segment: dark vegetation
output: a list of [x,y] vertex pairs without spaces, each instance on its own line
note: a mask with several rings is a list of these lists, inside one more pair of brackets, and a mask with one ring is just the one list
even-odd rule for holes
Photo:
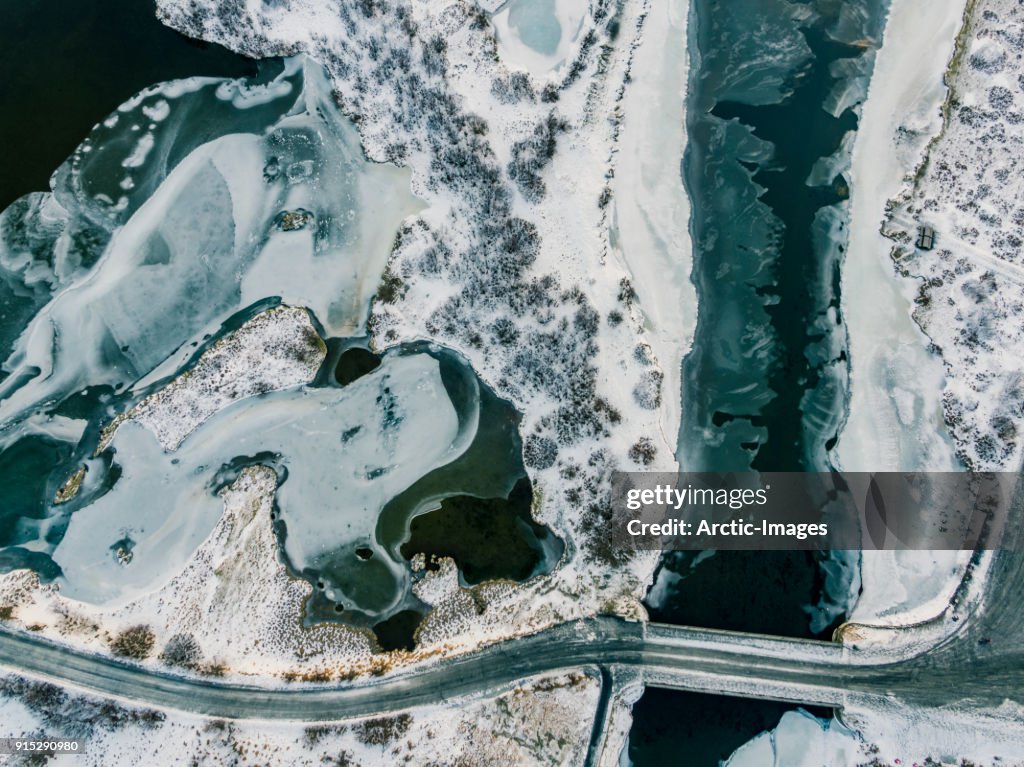
[[110,643],[111,651],[115,655],[136,660],[143,660],[149,657],[154,647],[156,637],[150,627],[143,625],[138,625],[125,630],[115,637]]
[[19,677],[10,676],[0,680],[0,696],[17,700],[27,707],[40,721],[48,737],[73,738],[89,738],[97,729],[116,730],[128,725],[137,725],[147,729],[158,727],[166,717],[160,712],[142,709],[127,709],[113,702],[70,694],[59,687],[48,683],[32,681]]
[[391,717],[384,717],[366,720],[354,726],[353,731],[361,742],[367,745],[386,746],[392,743],[407,733],[412,723],[412,717],[408,714],[404,713]]
[[645,466],[653,463],[656,455],[656,448],[652,440],[645,437],[637,441],[629,450],[629,458],[636,464]]
[[193,634],[181,633],[172,636],[159,656],[159,660],[169,666],[175,666],[185,668],[195,668],[199,663],[202,656],[200,647]]
[[512,157],[507,170],[509,176],[516,184],[524,198],[533,203],[542,201],[546,194],[546,186],[540,174],[555,155],[558,134],[568,129],[568,124],[551,112],[546,119],[537,125],[532,135],[526,139],[516,142],[512,148]]

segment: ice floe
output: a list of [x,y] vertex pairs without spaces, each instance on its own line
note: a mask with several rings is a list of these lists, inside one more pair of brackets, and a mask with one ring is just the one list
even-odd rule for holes
[[725,767],[842,767],[856,763],[866,756],[862,742],[856,734],[835,721],[824,721],[802,710],[785,712],[776,728],[760,735],[740,747],[724,763]]

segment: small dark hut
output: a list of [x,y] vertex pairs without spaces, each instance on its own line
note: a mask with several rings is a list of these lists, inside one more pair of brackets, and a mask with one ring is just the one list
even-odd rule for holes
[[928,251],[933,249],[935,242],[935,233],[934,229],[925,225],[921,225],[918,230],[918,237],[916,243],[916,247],[922,250]]

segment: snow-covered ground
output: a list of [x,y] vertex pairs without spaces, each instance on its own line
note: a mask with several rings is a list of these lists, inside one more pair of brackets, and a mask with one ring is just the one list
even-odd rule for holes
[[[1014,731],[1022,713],[1019,707],[1008,704],[988,717],[983,718],[952,710],[930,710],[926,713],[913,708],[891,705],[844,709],[841,721],[819,719],[802,710],[786,712],[774,729],[763,733],[737,749],[725,763],[725,767],[852,767],[856,765],[929,767],[975,765],[1024,765],[1024,741]],[[843,724],[857,727],[853,731]]]
[[[1024,344],[1020,320],[1024,310],[1024,210],[1021,206],[1022,150],[1024,143],[1024,97],[1020,85],[1024,66],[1024,9],[1011,0],[995,0],[974,5],[951,67],[941,134],[930,146],[915,176],[894,200],[884,230],[897,244],[892,250],[896,265],[915,287],[914,315],[947,368],[941,403],[961,460],[971,469],[1016,470],[1021,462],[1021,431],[1024,426]],[[918,225],[931,225],[937,232],[934,251],[915,248]]]
[[81,738],[85,741],[80,754],[56,756],[50,764],[119,766],[163,763],[217,765],[380,765],[384,764],[480,766],[503,765],[545,766],[582,764],[587,751],[600,684],[596,676],[581,670],[553,676],[533,677],[495,695],[453,700],[444,706],[409,710],[384,717],[306,725],[296,722],[234,722],[172,712],[127,709],[114,702],[64,692],[52,686],[14,677],[0,678],[0,737],[48,736]]
[[[649,341],[664,373],[663,389],[668,393],[679,392],[682,360],[691,345],[696,322],[697,302],[695,287],[691,280],[692,248],[689,230],[690,204],[681,180],[681,162],[686,140],[685,97],[689,65],[686,51],[688,3],[681,0],[653,3],[645,19],[643,37],[634,53],[633,65],[641,74],[627,87],[620,112],[621,126],[615,154],[615,175],[610,184],[611,198],[608,208],[612,223],[611,238],[613,247],[620,251],[631,274],[646,320]],[[663,431],[668,442],[678,438],[680,397],[669,394],[663,398]]]
[[[968,360],[951,358],[944,350],[947,344],[924,324],[931,338],[921,331],[920,282],[900,278],[889,255],[893,244],[879,230],[884,218],[889,236],[894,222],[911,220],[889,201],[916,188],[939,188],[922,173],[952,148],[942,105],[960,89],[976,90],[985,86],[964,81],[965,68],[957,64],[955,48],[967,5],[961,0],[940,3],[894,0],[855,142],[851,178],[851,235],[843,272],[843,310],[850,328],[851,388],[848,416],[836,451],[839,467],[847,471],[956,471],[970,450],[964,433],[948,416],[951,389],[975,377],[978,371]],[[874,625],[907,625],[929,620],[943,612],[964,574],[971,554],[963,552],[899,551],[866,551],[861,554],[861,591],[850,622]],[[1009,356],[997,352],[991,361],[994,376],[1011,382],[1017,375]],[[956,218],[937,215],[930,222],[949,229]],[[1013,461],[985,464],[986,468],[1013,468]],[[998,315],[994,302],[978,308]],[[976,5],[973,16],[980,18],[987,11]]]
[[204,352],[195,366],[115,419],[102,433],[97,450],[104,450],[113,439],[118,427],[126,420],[135,420],[147,427],[166,451],[175,451],[191,433],[217,412],[242,399],[311,382],[326,357],[326,347],[304,310],[284,307],[263,312],[214,344],[210,349]]
[[1021,736],[1021,723],[1024,719],[1024,711],[1018,703],[1007,700],[1003,705],[982,715],[949,707],[930,707],[925,710],[897,703],[879,704],[870,708],[848,707],[843,711],[842,721],[859,732],[875,761],[836,762],[840,765],[864,763],[887,765],[938,765],[954,767],[973,765],[980,767],[1019,767],[1024,764],[1024,740]]
[[[455,642],[466,647],[601,610],[637,615],[656,555],[611,551],[607,535],[609,471],[615,467],[675,468],[674,445],[678,417],[677,368],[696,311],[686,289],[668,296],[644,258],[647,242],[656,242],[661,263],[686,285],[687,262],[670,263],[671,250],[687,253],[686,206],[675,171],[683,149],[681,91],[686,60],[681,11],[658,8],[651,25],[645,4],[556,3],[561,50],[546,69],[524,71],[485,15],[469,2],[371,5],[356,10],[307,0],[283,7],[252,2],[215,13],[211,5],[169,1],[158,4],[161,19],[186,34],[256,56],[302,52],[325,65],[341,108],[354,119],[369,158],[404,163],[412,171],[412,188],[427,208],[400,229],[386,274],[389,292],[376,303],[369,325],[377,347],[425,336],[462,352],[483,378],[522,412],[527,461],[538,499],[535,515],[568,542],[567,556],[554,573],[519,586],[505,583],[481,587],[475,596],[452,581],[445,596],[431,588],[434,609],[419,632],[424,647]],[[648,106],[641,119],[620,123],[623,101],[635,88],[628,75],[636,57],[677,62],[660,95],[666,108]],[[608,212],[610,182],[621,167],[651,141],[670,144],[676,163],[641,177],[630,167],[621,183],[629,204],[655,212],[647,222],[623,208],[618,223]],[[480,614],[480,594],[493,606]],[[618,153],[620,134],[628,153]],[[495,16],[516,11],[513,3]]]
[[849,327],[851,374],[849,411],[837,449],[837,457],[843,471],[953,470],[956,465],[942,419],[939,391],[945,378],[942,364],[928,350],[928,340],[912,319],[908,287],[897,280],[888,254],[892,245],[879,231],[887,203],[912,178],[928,141],[942,129],[941,106],[947,92],[944,81],[967,0],[950,0],[939,3],[916,0],[893,0],[854,145],[851,170],[850,235],[843,267],[843,311]]

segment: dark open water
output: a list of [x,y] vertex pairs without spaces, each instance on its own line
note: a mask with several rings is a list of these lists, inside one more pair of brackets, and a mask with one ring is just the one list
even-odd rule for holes
[[0,145],[3,149],[3,171],[0,175],[0,211],[26,192],[49,190],[48,177],[66,159],[95,125],[140,89],[158,82],[194,75],[237,77],[256,74],[255,62],[214,45],[193,41],[167,28],[156,19],[153,0],[76,0],[64,2],[38,0],[3,0],[0,28],[0,69],[5,75],[0,94]]
[[630,735],[629,756],[635,767],[716,767],[742,745],[765,730],[774,728],[784,713],[801,708],[816,716],[826,718],[831,716],[831,710],[818,707],[799,707],[791,704],[657,689],[649,689],[634,707],[634,725]]
[[[857,116],[839,96],[866,84],[885,14],[885,0],[791,2],[781,0],[694,0],[690,28],[691,77],[687,116],[689,140],[682,176],[693,201],[694,280],[701,300],[694,346],[684,361],[679,459],[685,469],[695,471],[828,471],[828,456],[844,414],[847,379],[846,337],[840,310],[839,273],[845,241],[845,203],[849,184],[841,172],[820,172],[825,160],[839,151],[848,132],[856,130]],[[720,552],[691,569],[691,558],[669,553],[662,566],[682,576],[651,605],[652,618],[668,622],[801,636],[827,636],[843,616],[836,608],[812,627],[807,608],[821,601],[826,585],[817,556],[802,552]]]

